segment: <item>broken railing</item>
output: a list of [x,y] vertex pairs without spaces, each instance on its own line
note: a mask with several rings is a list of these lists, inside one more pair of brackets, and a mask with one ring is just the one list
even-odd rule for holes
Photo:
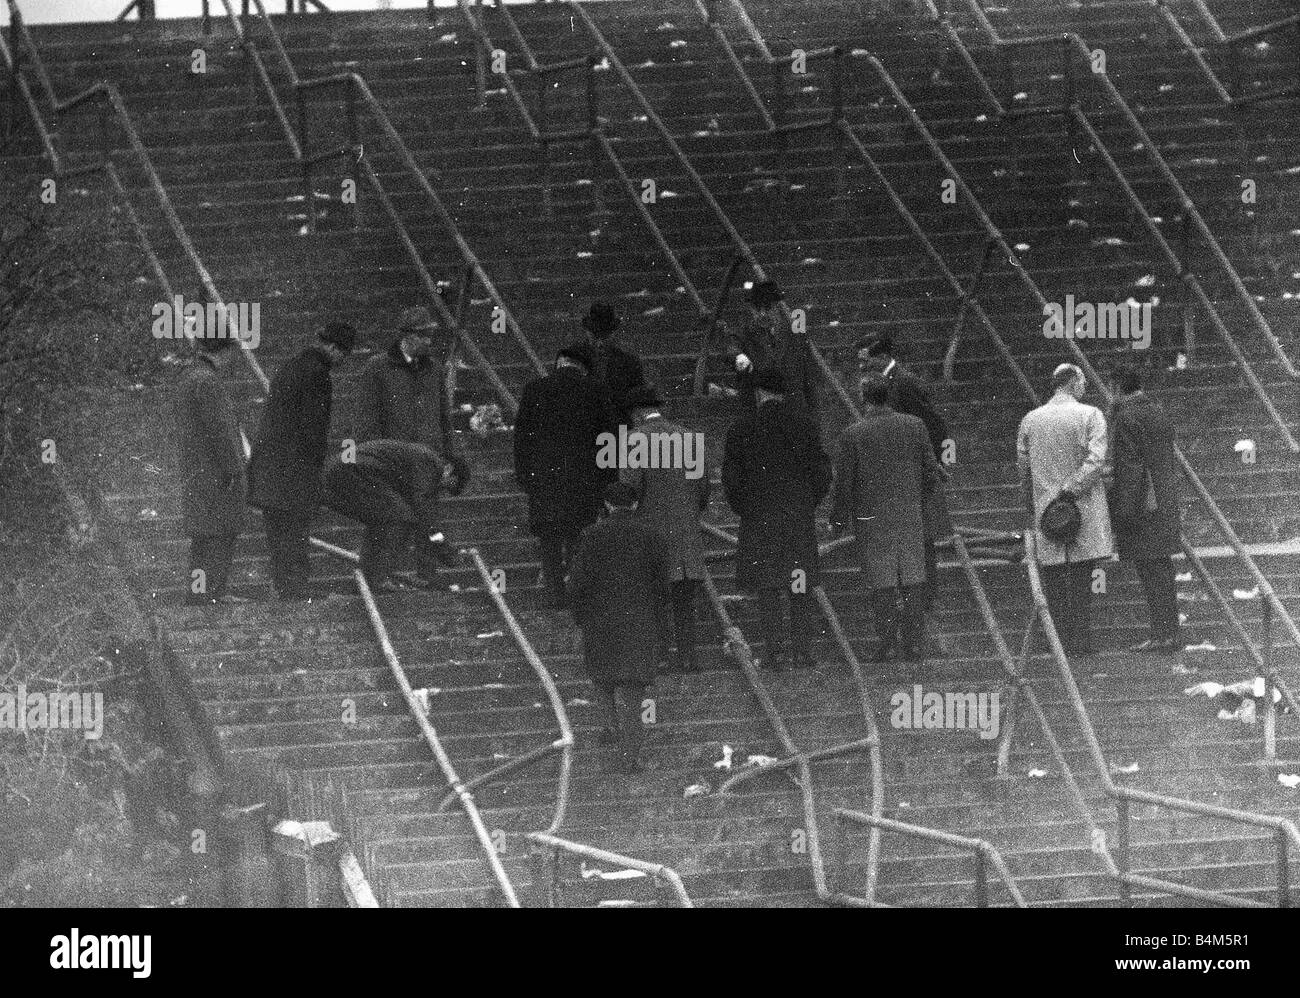
[[[549,670],[540,658],[521,628],[484,559],[476,548],[468,548],[463,552],[473,563],[488,594],[509,631],[520,653],[532,668],[542,686],[559,727],[559,737],[476,776],[464,783],[465,788],[472,790],[523,769],[552,755],[559,755],[559,768],[554,815],[545,832],[553,835],[560,829],[568,806],[575,740],[565,706]],[[455,793],[450,793],[439,803],[438,811],[444,811],[458,799]]]
[[[1289,907],[1289,847],[1300,847],[1300,829],[1288,819],[1192,801],[1118,784],[1113,781],[1105,755],[1090,719],[1049,611],[1037,565],[1034,531],[1025,534],[1026,552],[1025,560],[1034,605],[1025,640],[1028,650],[1036,624],[1046,638],[1052,659],[1085,742],[1088,756],[1102,789],[1117,805],[1118,864],[1112,857],[1104,838],[1094,842],[1093,848],[1116,868],[1112,874],[1119,883],[1122,899],[1128,900],[1132,887],[1151,889],[1221,905],[1245,907],[1270,907],[1262,903],[1242,898],[1220,891],[1206,890],[1132,872],[1130,864],[1131,804],[1143,804],[1268,830],[1273,834],[1277,860],[1278,907]],[[1266,699],[1271,701],[1270,691],[1266,690]]]
[[[1199,236],[1228,280],[1236,297],[1250,317],[1252,325],[1290,378],[1300,377],[1300,372],[1286,353],[1215,236],[1161,153],[1158,147],[1107,73],[1103,70],[1089,73],[1096,81],[1112,109],[1116,111],[1139,138],[1141,147],[1160,176],[1174,193],[1185,221]],[[964,0],[965,5],[988,40],[997,51],[1014,53],[1022,49],[1057,45],[1061,46],[1062,63],[1066,76],[1068,95],[1065,110],[1075,106],[1072,52],[1091,66],[1092,49],[1082,37],[1075,33],[1003,38],[988,18],[978,0]],[[1040,108],[1002,109],[999,102],[999,114],[1005,116],[1044,113]],[[1292,446],[1293,451],[1300,451],[1300,446]]]
[[850,830],[856,825],[868,827],[873,831],[893,832],[971,852],[974,863],[973,907],[989,908],[988,874],[990,866],[1003,884],[1016,907],[1028,907],[1000,852],[987,841],[918,826],[843,808],[836,808],[833,813],[840,828],[841,843],[839,866],[842,871],[846,866]]
[[560,907],[563,893],[561,864],[561,853],[616,866],[625,871],[631,871],[649,876],[657,892],[666,889],[676,907],[689,908],[694,907],[686,891],[680,876],[670,867],[638,860],[634,858],[560,838],[551,833],[535,832],[526,835],[533,849],[535,884],[546,884],[548,907]]

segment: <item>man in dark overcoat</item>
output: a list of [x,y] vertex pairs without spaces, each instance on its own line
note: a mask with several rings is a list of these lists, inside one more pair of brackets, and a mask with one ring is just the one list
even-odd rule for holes
[[783,317],[780,307],[784,295],[774,281],[764,280],[755,283],[749,291],[747,300],[749,316],[742,328],[728,336],[730,360],[737,374],[737,388],[744,413],[752,412],[756,406],[755,377],[757,371],[770,367],[780,370],[784,378],[786,400],[791,407],[799,408],[816,420],[819,409],[817,386],[819,374],[806,333],[797,333]]
[[435,546],[438,527],[438,503],[443,466],[440,455],[427,446],[404,441],[377,439],[357,445],[354,454],[335,454],[326,463],[323,476],[322,502],[329,508],[360,521],[367,528],[361,551],[361,568],[374,592],[393,592],[410,586],[394,576],[394,565],[413,538],[418,562],[422,549]]
[[863,418],[841,433],[836,457],[831,520],[838,533],[853,529],[858,544],[861,577],[871,596],[876,633],[880,643],[874,660],[882,663],[896,645],[905,661],[919,662],[923,656],[924,625],[923,592],[926,580],[924,504],[939,481],[939,468],[920,418],[895,412],[888,405],[891,385],[882,374],[868,374],[861,383]]
[[332,405],[331,371],[347,357],[355,344],[356,330],[346,323],[330,322],[320,331],[314,342],[290,359],[273,377],[249,465],[249,503],[262,509],[272,583],[281,599],[305,599],[309,572],[309,532],[311,520],[319,500],[321,472],[327,455]]
[[[388,352],[371,358],[360,373],[355,389],[353,438],[358,443],[376,439],[393,439],[424,445],[438,455],[446,469],[444,487],[453,494],[462,492],[470,480],[470,470],[452,424],[452,401],[447,392],[445,356],[450,344],[437,340],[441,329],[425,307],[418,306],[405,309],[399,316],[397,335]],[[455,563],[453,546],[445,544],[426,552],[417,551],[416,568],[417,582],[427,587],[438,587],[437,565]]]
[[695,634],[695,603],[705,566],[700,520],[709,503],[710,483],[703,436],[663,417],[661,399],[652,387],[634,389],[628,400],[634,424],[630,435],[642,434],[652,452],[680,446],[678,453],[692,459],[690,465],[650,467],[626,468],[620,471],[621,479],[635,489],[640,517],[663,537],[668,545],[674,629],[676,667],[682,671],[698,671]]
[[645,385],[643,366],[636,354],[614,344],[613,337],[623,323],[610,302],[597,300],[593,303],[581,321],[592,358],[591,374],[609,389],[614,409],[614,423],[630,426],[632,417],[628,399],[632,391]]
[[831,461],[821,445],[819,430],[801,406],[784,398],[785,380],[779,368],[761,369],[754,378],[757,411],[740,417],[727,431],[722,479],[728,504],[740,518],[736,584],[743,591],[757,594],[766,665],[779,670],[785,650],[785,601],[789,606],[789,632],[795,666],[811,666],[812,589],[820,581],[815,509],[831,487]]
[[1180,508],[1178,494],[1178,472],[1172,424],[1158,402],[1144,391],[1144,372],[1135,365],[1121,365],[1112,374],[1113,401],[1107,419],[1110,449],[1109,462],[1111,483],[1108,495],[1110,516],[1120,559],[1132,561],[1143,586],[1149,609],[1150,636],[1129,650],[1170,654],[1182,650],[1181,629],[1177,605],[1175,571],[1171,555],[1181,550]]
[[604,487],[617,478],[617,469],[602,469],[597,466],[598,436],[614,429],[609,389],[590,375],[592,360],[587,343],[576,343],[559,351],[553,372],[529,382],[522,392],[514,429],[514,468],[517,482],[528,498],[529,530],[539,539],[543,578],[557,607],[566,606],[564,578],[581,530],[595,521],[601,506]]
[[607,517],[584,529],[570,568],[568,584],[573,616],[582,633],[584,664],[608,719],[601,740],[618,744],[619,770],[625,773],[638,772],[643,730],[641,714],[646,688],[654,681],[658,649],[666,634],[669,553],[666,541],[636,514],[636,494],[630,485],[615,481],[603,491]]
[[244,601],[226,593],[236,542],[244,521],[247,484],[243,448],[238,424],[222,375],[236,357],[237,345],[233,338],[198,338],[196,357],[180,377],[175,394],[175,424],[178,430],[179,466],[182,483],[183,531],[190,540],[189,571],[186,602],[193,605]]

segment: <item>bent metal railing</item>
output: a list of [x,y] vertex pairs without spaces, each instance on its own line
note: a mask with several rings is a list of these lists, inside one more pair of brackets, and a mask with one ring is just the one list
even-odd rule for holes
[[[631,857],[571,841],[546,832],[528,833],[527,838],[534,849],[535,869],[535,882],[546,884],[548,907],[559,907],[562,893],[561,852],[582,858],[614,865],[626,871],[633,871],[650,876],[657,891],[666,885],[676,907],[694,908],[678,873],[669,867],[639,860]],[[550,868],[549,878],[544,869],[548,864]]]
[[[128,139],[128,143],[147,179],[168,225],[200,279],[202,286],[212,302],[224,308],[224,301],[179,218],[118,91],[112,84],[99,83],[66,101],[59,101],[14,0],[8,0],[11,16],[11,37],[29,56],[55,118],[102,97]],[[11,75],[11,86],[21,95],[47,155],[58,177],[91,171],[83,166],[74,170],[67,168],[21,69],[19,54],[10,52],[0,32],[0,52]],[[440,764],[448,760],[434,731],[409,695],[409,686],[388,640],[377,607],[360,571],[354,569],[354,577],[378,639],[425,738]],[[101,129],[102,167],[126,205],[148,254],[152,268],[169,296],[172,287],[133,209],[110,159],[106,132]],[[511,906],[518,907],[514,888],[505,874],[491,840],[478,836],[480,846],[487,845],[484,855],[502,896]],[[461,785],[453,769],[443,769],[477,831],[482,824],[471,794]],[[270,381],[246,342],[240,338],[241,354],[263,391],[269,390]],[[357,554],[313,536],[310,544],[352,564],[360,560]],[[250,442],[241,429],[241,440],[246,457],[251,451]],[[503,390],[503,400],[513,406],[513,396]]]
[[[1156,144],[1104,69],[1092,71],[1092,48],[1081,36],[1072,32],[1060,34],[1004,38],[998,33],[977,0],[964,0],[965,5],[995,50],[1013,52],[1020,49],[1049,45],[1062,45],[1062,63],[1067,75],[1068,106],[1074,105],[1072,52],[1090,66],[1089,75],[1096,80],[1111,107],[1118,113],[1140,141],[1141,148],[1174,195],[1185,220],[1196,232],[1213,257],[1231,286],[1236,297],[1251,319],[1251,323],[1290,378],[1298,378],[1300,374],[1260,310],[1215,236],[1161,153]],[[999,114],[1006,116],[1042,113],[1042,109],[1026,108],[1004,110],[998,101]],[[927,0],[937,19],[947,16],[935,10],[931,0]],[[964,46],[964,42],[957,38],[957,44]],[[1293,451],[1300,451],[1298,446],[1292,446]]]
[[[1130,804],[1144,804],[1269,830],[1274,836],[1277,860],[1278,907],[1290,907],[1288,844],[1300,847],[1300,828],[1288,819],[1197,802],[1117,784],[1112,779],[1110,769],[1063,649],[1048,607],[1037,565],[1034,531],[1025,531],[1026,565],[1034,602],[1025,639],[1028,647],[1036,623],[1046,637],[1052,658],[1085,742],[1089,759],[1104,792],[1116,803],[1119,862],[1114,876],[1120,884],[1122,899],[1128,900],[1130,887],[1153,889],[1222,905],[1249,907],[1270,907],[1260,902],[1252,901],[1217,891],[1204,890],[1132,872],[1129,862]],[[1094,845],[1098,850],[1105,849],[1108,860],[1109,852],[1103,841]]]

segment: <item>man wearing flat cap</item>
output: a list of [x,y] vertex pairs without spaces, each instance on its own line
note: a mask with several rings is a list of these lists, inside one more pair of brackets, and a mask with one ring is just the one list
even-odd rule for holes
[[[446,483],[453,495],[463,491],[470,478],[470,468],[457,441],[452,422],[451,400],[446,392],[446,343],[434,344],[440,328],[425,306],[407,307],[399,317],[397,335],[388,352],[370,359],[361,373],[356,388],[353,434],[357,444],[381,438],[423,445],[436,454],[447,470]],[[436,584],[437,560],[417,556],[417,575],[422,582]],[[439,544],[424,550],[440,552],[444,562],[453,560],[449,545]]]
[[319,500],[322,469],[327,456],[332,406],[331,371],[349,355],[355,344],[357,330],[343,322],[328,322],[311,343],[283,365],[273,378],[249,464],[249,503],[262,509],[272,583],[281,599],[306,599],[309,573],[309,532],[311,519]]
[[774,281],[764,280],[754,283],[748,294],[749,317],[740,331],[729,336],[729,354],[737,376],[737,387],[744,412],[753,412],[756,407],[754,376],[757,371],[771,367],[783,373],[784,396],[789,406],[804,409],[813,419],[817,419],[819,403],[816,385],[818,373],[807,336],[795,333],[781,313],[782,292]]
[[631,426],[631,412],[627,403],[629,392],[646,384],[641,362],[635,354],[614,344],[613,335],[621,326],[621,320],[610,302],[599,300],[593,303],[581,321],[592,356],[591,374],[609,389],[615,408],[616,423]]
[[590,374],[594,361],[587,342],[579,342],[559,350],[553,371],[528,383],[521,394],[514,430],[514,463],[517,482],[528,498],[528,529],[539,539],[543,578],[556,609],[567,605],[564,578],[582,529],[596,520],[604,487],[617,477],[617,471],[597,467],[598,437],[604,432],[615,432],[609,390]]

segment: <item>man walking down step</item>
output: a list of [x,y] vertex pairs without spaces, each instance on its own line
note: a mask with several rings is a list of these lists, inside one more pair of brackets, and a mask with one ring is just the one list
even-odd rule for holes
[[[1024,499],[1030,520],[1025,529],[1034,531],[1037,554],[1049,609],[1066,652],[1085,655],[1093,653],[1090,620],[1093,570],[1098,560],[1109,558],[1113,552],[1113,541],[1103,482],[1107,445],[1107,420],[1097,408],[1080,402],[1086,390],[1086,379],[1080,367],[1068,363],[1057,366],[1052,375],[1053,396],[1049,401],[1028,413],[1022,420],[1017,437],[1017,452]],[[1075,541],[1066,547],[1046,538],[1039,525],[1048,504],[1064,493],[1074,497],[1080,514],[1080,527]]]
[[680,455],[693,459],[691,465],[672,466],[660,460],[660,467],[623,469],[621,479],[635,489],[640,517],[663,537],[668,545],[675,642],[675,665],[679,671],[697,671],[695,628],[696,624],[695,601],[705,567],[700,518],[708,505],[710,484],[702,436],[662,417],[662,403],[654,388],[642,387],[629,393],[628,404],[632,411],[634,425],[629,437],[638,433],[648,441],[650,453],[658,453],[680,440]]
[[654,682],[659,648],[666,637],[666,613],[668,598],[669,551],[666,541],[636,514],[636,491],[626,483],[613,482],[603,492],[607,517],[584,529],[571,565],[568,585],[574,619],[582,632],[584,664],[607,717],[601,742],[617,746],[616,770],[628,775],[641,771],[640,754],[643,737],[642,707],[647,688]]
[[516,480],[528,499],[529,530],[539,539],[543,578],[555,609],[567,606],[564,577],[582,529],[595,521],[601,507],[603,488],[617,477],[617,470],[597,468],[598,436],[614,430],[610,393],[604,384],[589,376],[594,362],[587,343],[577,343],[559,350],[553,372],[528,383],[521,394],[514,430],[514,463]]
[[612,305],[605,301],[594,301],[580,323],[586,332],[586,342],[592,357],[591,375],[608,388],[612,399],[615,423],[630,426],[632,417],[628,397],[630,392],[646,384],[641,360],[633,353],[614,344],[612,340],[614,334],[621,326],[621,321]]
[[356,329],[344,323],[330,322],[319,333],[314,342],[288,361],[274,376],[249,465],[250,504],[262,509],[272,582],[281,600],[307,599],[310,523],[319,499],[322,469],[327,456],[332,406],[331,371],[347,357],[356,342]]
[[[949,514],[944,485],[948,478],[944,460],[944,449],[950,438],[947,423],[929,390],[919,377],[902,365],[894,355],[894,341],[888,334],[877,334],[857,343],[860,376],[877,372],[890,382],[889,406],[896,412],[919,418],[924,424],[929,442],[939,467],[941,479],[938,486],[927,497],[923,512],[926,532],[925,553],[926,579],[921,595],[922,611],[931,618],[938,595],[937,542],[952,537],[954,527]],[[941,656],[951,655],[951,648],[940,632],[931,630],[929,637],[934,652]]]
[[414,536],[417,561],[431,559],[439,522],[438,499],[444,469],[440,456],[429,447],[404,441],[379,439],[356,445],[355,454],[342,453],[331,456],[324,470],[322,502],[331,509],[360,521],[367,528],[361,551],[361,569],[373,591],[384,594],[414,587],[411,583],[394,576],[394,566]]
[[[356,387],[353,435],[357,443],[380,439],[398,440],[422,445],[433,451],[447,468],[445,485],[452,494],[459,494],[470,481],[470,469],[458,442],[452,422],[451,400],[446,389],[446,355],[449,343],[434,343],[440,329],[425,306],[406,308],[399,317],[397,336],[386,353],[372,358],[361,371]],[[416,572],[410,583],[428,588],[438,588],[437,571],[439,564],[453,565],[457,559],[449,542],[417,549]]]
[[1109,427],[1111,484],[1107,499],[1120,559],[1132,561],[1143,586],[1149,610],[1150,636],[1128,650],[1171,654],[1182,650],[1181,629],[1177,605],[1175,571],[1171,556],[1181,549],[1178,473],[1172,424],[1159,404],[1144,391],[1144,371],[1132,364],[1121,364],[1112,371],[1111,380],[1114,397],[1107,421]]
[[222,377],[240,349],[231,337],[196,339],[198,354],[179,379],[175,399],[175,421],[178,428],[179,460],[183,499],[183,529],[190,542],[186,603],[192,605],[246,602],[225,592],[236,543],[244,521],[247,484],[239,427]]
[[926,580],[924,504],[939,483],[940,471],[921,419],[892,411],[888,405],[892,386],[882,374],[869,374],[860,382],[864,416],[841,434],[836,458],[831,520],[837,534],[853,529],[858,543],[862,581],[870,591],[875,630],[880,642],[874,660],[883,663],[897,645],[902,659],[919,665],[924,653],[924,591]]
[[813,589],[819,582],[819,559],[814,511],[831,486],[831,463],[821,444],[819,430],[801,406],[786,399],[784,374],[777,368],[764,368],[754,376],[757,411],[742,416],[727,430],[722,478],[728,504],[739,517],[739,540],[736,556],[736,586],[743,591],[757,595],[766,666],[779,670],[785,662],[785,602],[789,608],[789,633],[795,667],[814,666],[811,645]]
[[787,401],[792,408],[798,408],[816,421],[819,407],[816,385],[818,373],[806,333],[796,333],[785,320],[779,308],[783,295],[776,282],[765,280],[754,283],[748,294],[749,318],[738,333],[730,334],[728,342],[732,363],[737,373],[737,389],[740,397],[742,414],[753,412],[756,406],[755,381],[756,372],[767,367],[776,368],[782,373]]

